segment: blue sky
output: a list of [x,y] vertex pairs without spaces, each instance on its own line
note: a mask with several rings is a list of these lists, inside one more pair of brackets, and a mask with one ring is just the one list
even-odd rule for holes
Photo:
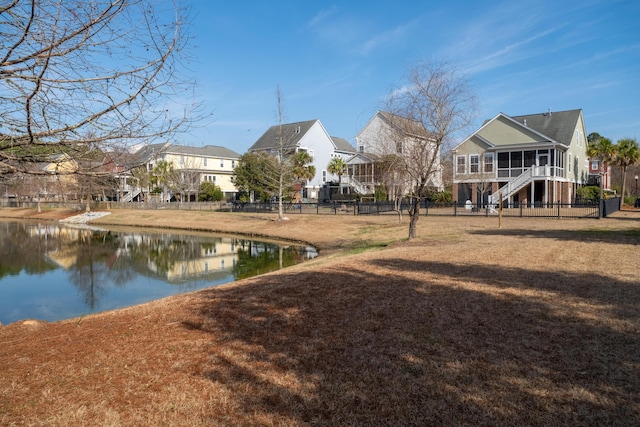
[[421,60],[446,59],[466,75],[479,101],[477,125],[501,112],[511,116],[582,108],[588,133],[597,132],[615,141],[627,137],[640,139],[640,1],[556,0],[485,2],[454,0],[444,2],[410,1],[350,1],[346,4],[303,1],[252,1],[232,2],[192,0],[184,2],[190,8],[192,44],[187,72],[198,81],[197,95],[205,111],[213,114],[188,134],[181,137],[179,143],[192,146],[222,145],[242,154],[276,121],[276,86],[281,85],[287,122],[319,119],[331,135],[345,138],[353,144],[355,135],[382,105],[386,94],[399,84],[408,67]]

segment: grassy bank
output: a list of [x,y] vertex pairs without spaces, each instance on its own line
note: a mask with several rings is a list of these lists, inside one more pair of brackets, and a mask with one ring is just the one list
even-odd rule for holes
[[[202,231],[235,232],[308,242],[320,248],[320,258],[282,271],[126,309],[53,323],[16,323],[0,327],[0,425],[537,425],[640,425],[640,290],[638,275],[640,218],[625,213],[607,220],[570,220],[505,219],[500,230],[496,218],[420,218],[417,240],[405,241],[408,223],[398,224],[396,216],[296,216],[281,222],[270,216],[222,213],[116,211],[98,221],[103,224],[182,228]],[[2,211],[0,215],[25,217],[31,214]],[[47,220],[68,214],[47,213]]]

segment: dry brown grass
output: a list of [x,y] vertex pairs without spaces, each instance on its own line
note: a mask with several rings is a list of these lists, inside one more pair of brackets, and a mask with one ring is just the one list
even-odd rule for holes
[[407,223],[398,225],[395,216],[295,216],[283,223],[261,215],[120,211],[100,221],[116,224],[135,224],[246,233],[308,241],[320,247],[320,258],[282,271],[126,309],[61,322],[27,325],[20,322],[0,328],[0,425],[284,425],[640,425],[640,294],[639,271],[640,215],[626,212],[607,220],[545,220],[506,218],[500,230],[495,218],[421,217],[418,240],[406,242]]

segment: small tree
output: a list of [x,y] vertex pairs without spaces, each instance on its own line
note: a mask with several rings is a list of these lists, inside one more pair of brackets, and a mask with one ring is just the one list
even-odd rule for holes
[[605,163],[611,162],[615,152],[615,147],[609,139],[601,136],[600,134],[594,132],[588,135],[587,140],[588,140],[587,155],[590,158],[598,160],[599,172],[599,185],[600,189],[599,200],[603,200],[604,187]]
[[619,166],[620,166],[622,174],[622,184],[620,204],[620,208],[622,208],[624,201],[626,182],[626,176],[628,167],[637,163],[640,159],[640,149],[636,140],[627,138],[625,139],[619,140],[615,147],[614,163]]
[[293,187],[298,191],[297,189],[302,187],[307,181],[315,176],[316,171],[314,166],[310,164],[313,160],[307,151],[299,151],[292,155],[291,160],[292,167],[291,174],[292,174],[291,179],[293,183]]
[[160,160],[154,167],[152,173],[151,180],[152,184],[162,188],[162,202],[168,201],[168,189],[173,181],[174,173],[173,165],[165,160]]
[[249,201],[257,200],[268,201],[277,194],[279,179],[278,181],[276,161],[274,157],[264,152],[247,152],[240,157],[234,170],[232,180],[234,184],[241,194],[245,194]]
[[[296,147],[292,147],[291,143],[294,139],[295,133],[289,133],[286,129],[284,121],[286,117],[283,98],[279,84],[276,90],[277,139],[275,159],[276,176],[277,180],[278,215],[279,221],[284,219],[283,200],[284,192],[300,181],[300,177],[307,177],[312,178],[315,174],[315,170],[306,167],[312,161],[311,157],[306,152],[306,157],[300,157]],[[307,168],[306,173],[299,168]],[[309,175],[312,170],[314,175]]]
[[338,176],[338,185],[340,190],[340,194],[344,193],[342,192],[341,180],[342,176],[346,171],[347,166],[345,161],[340,157],[335,157],[330,160],[327,166],[327,171],[330,173]]
[[211,182],[203,182],[200,186],[199,201],[222,201],[224,198],[224,194],[220,187],[215,184]]
[[475,98],[468,86],[466,79],[457,72],[450,64],[440,61],[421,62],[410,68],[403,84],[388,96],[387,109],[392,115],[392,133],[391,138],[396,145],[391,147],[391,154],[396,154],[401,161],[394,172],[400,175],[406,184],[410,201],[409,214],[410,219],[408,239],[415,238],[421,201],[433,179],[439,171],[439,158],[443,146],[452,141],[455,134],[470,125],[475,112]]

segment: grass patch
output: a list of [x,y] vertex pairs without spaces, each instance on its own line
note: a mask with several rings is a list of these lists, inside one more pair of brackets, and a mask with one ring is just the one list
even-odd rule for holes
[[346,255],[350,255],[357,254],[372,250],[381,250],[389,246],[389,242],[379,242],[368,240],[361,240],[355,242],[346,249],[343,253]]

